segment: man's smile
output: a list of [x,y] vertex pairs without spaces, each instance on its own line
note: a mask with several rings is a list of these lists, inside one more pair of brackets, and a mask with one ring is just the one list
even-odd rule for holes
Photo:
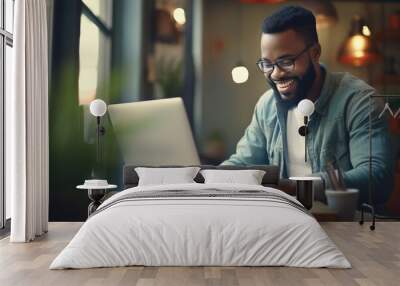
[[289,94],[291,94],[295,92],[297,85],[297,80],[293,79],[283,79],[285,80],[274,81],[275,84],[279,92],[284,95]]

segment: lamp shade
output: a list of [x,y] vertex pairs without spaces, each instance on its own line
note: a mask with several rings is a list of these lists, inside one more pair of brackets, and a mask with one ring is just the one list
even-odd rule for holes
[[373,43],[370,37],[370,32],[369,28],[365,24],[361,17],[357,16],[353,17],[351,30],[348,36],[342,44],[339,51],[338,59],[341,63],[358,67],[367,65],[379,61],[381,57]]
[[308,117],[312,115],[315,109],[314,103],[311,100],[307,99],[302,99],[298,104],[297,108],[300,114],[301,114],[304,116],[308,116]]
[[106,113],[107,109],[107,105],[106,104],[103,100],[99,99],[94,99],[90,104],[90,113],[95,116],[97,117],[101,117],[102,116]]
[[317,29],[319,29],[334,25],[336,24],[338,20],[338,16],[336,8],[330,0],[303,0],[302,5],[306,8],[312,11],[315,16],[316,20]]
[[186,22],[185,10],[182,8],[176,8],[175,10],[174,8],[173,14],[172,14],[175,21],[180,25],[184,25]]
[[239,84],[244,83],[248,80],[249,76],[249,74],[248,70],[245,66],[241,64],[237,64],[232,70],[231,75],[232,73],[232,79],[235,83]]

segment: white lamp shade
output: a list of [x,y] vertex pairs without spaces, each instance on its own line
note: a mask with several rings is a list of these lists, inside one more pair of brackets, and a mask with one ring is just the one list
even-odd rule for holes
[[186,21],[185,12],[183,8],[176,8],[173,12],[173,17],[176,22],[181,25],[184,25]]
[[107,109],[107,105],[106,104],[103,100],[99,99],[95,99],[97,100],[93,100],[90,104],[90,113],[95,116],[97,117],[101,117],[102,116],[106,113]]
[[249,73],[246,67],[244,66],[237,66],[232,69],[232,78],[235,83],[239,84],[243,83],[247,81],[249,76]]
[[302,99],[298,104],[297,108],[300,114],[301,114],[304,116],[308,116],[308,117],[312,115],[315,109],[314,103],[311,100],[307,99]]

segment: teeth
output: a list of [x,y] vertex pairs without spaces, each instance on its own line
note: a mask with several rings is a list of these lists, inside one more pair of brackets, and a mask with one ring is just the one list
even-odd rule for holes
[[294,82],[293,78],[292,80],[288,80],[280,81],[277,83],[278,87],[282,88],[286,88],[293,84]]

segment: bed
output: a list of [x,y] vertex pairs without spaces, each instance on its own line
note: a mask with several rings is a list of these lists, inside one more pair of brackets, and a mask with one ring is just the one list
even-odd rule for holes
[[[275,169],[265,166],[251,167],[258,169],[265,169],[266,173],[262,179],[262,185],[203,183],[200,174],[196,176],[194,183],[144,186],[138,186],[138,177],[133,166],[126,166],[124,170],[124,184],[126,189],[106,200],[84,224],[72,240],[50,265],[50,269],[109,267],[136,265],[153,266],[276,266],[309,267],[350,268],[350,264],[343,254],[330,239],[312,215],[292,196],[272,186],[271,175]],[[233,167],[219,167],[231,169]]]

